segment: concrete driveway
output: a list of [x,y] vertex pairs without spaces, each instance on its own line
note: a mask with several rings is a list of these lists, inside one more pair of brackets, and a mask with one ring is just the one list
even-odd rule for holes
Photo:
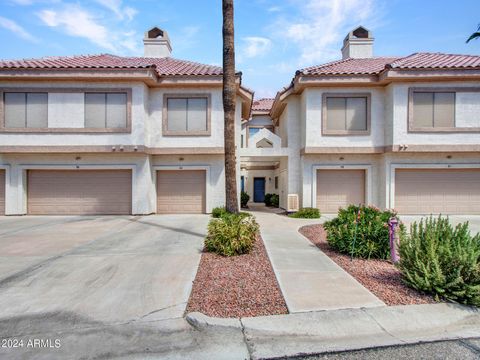
[[[107,324],[140,320],[156,320],[182,317],[197,269],[208,220],[207,215],[170,215],[172,216],[104,217],[0,217],[0,320],[30,316],[34,317],[63,314]],[[4,323],[14,326],[15,320]]]

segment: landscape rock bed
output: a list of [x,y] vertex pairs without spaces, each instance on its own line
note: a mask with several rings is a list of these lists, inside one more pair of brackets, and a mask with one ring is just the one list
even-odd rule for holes
[[283,314],[287,314],[288,310],[264,246],[263,241],[258,234],[253,250],[248,254],[238,256],[226,257],[211,253],[203,252],[198,271],[195,279],[186,312],[196,311],[212,317],[245,317]]
[[354,258],[352,262],[350,257],[339,253],[331,248],[326,240],[326,232],[321,224],[315,224],[302,227],[298,231],[307,238],[321,250],[331,259],[351,275],[359,282],[387,305],[401,305],[424,304],[435,303],[434,299],[430,296],[419,292],[406,286],[402,281],[400,271],[389,261],[373,259],[364,259]]

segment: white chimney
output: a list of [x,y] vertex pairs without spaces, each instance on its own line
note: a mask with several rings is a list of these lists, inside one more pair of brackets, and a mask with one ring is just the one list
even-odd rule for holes
[[367,29],[361,26],[350,32],[345,38],[343,43],[342,52],[342,59],[353,58],[369,58],[373,57],[373,45],[374,39],[371,32]]
[[157,27],[155,27],[150,30],[146,32],[143,40],[144,44],[144,57],[158,57],[156,58],[168,57],[171,55],[172,49],[169,37],[167,32]]

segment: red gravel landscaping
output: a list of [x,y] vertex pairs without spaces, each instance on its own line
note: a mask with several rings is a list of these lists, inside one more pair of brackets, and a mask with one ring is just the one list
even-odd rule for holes
[[364,286],[380,299],[388,305],[400,305],[423,304],[435,303],[434,299],[430,296],[419,292],[406,286],[402,281],[400,271],[389,261],[373,259],[368,260],[354,258],[352,262],[350,257],[346,255],[338,253],[330,247],[326,240],[326,232],[321,224],[315,224],[300,228],[299,232],[307,238],[319,248],[336,263],[351,275]]
[[279,287],[261,237],[258,235],[253,250],[248,254],[230,257],[226,257],[211,253],[203,252],[198,271],[195,279],[187,308],[187,312],[197,311],[213,317],[244,317],[283,314],[289,313],[285,301]]

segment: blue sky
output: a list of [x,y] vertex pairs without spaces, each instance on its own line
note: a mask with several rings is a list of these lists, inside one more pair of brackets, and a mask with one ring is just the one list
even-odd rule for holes
[[[373,31],[375,39],[374,55],[406,55],[419,51],[480,54],[480,39],[465,45],[465,40],[476,28],[480,21],[480,0],[459,0],[455,1],[431,0],[236,0],[235,11],[237,69],[243,72],[243,84],[256,91],[256,97],[272,96],[282,87],[288,84],[297,69],[338,59],[343,38],[349,30],[361,24]],[[0,58],[8,59],[63,55],[106,53],[122,55],[142,55],[142,40],[144,31],[156,25],[168,31],[172,41],[173,57],[217,65],[221,65],[221,0],[85,0],[0,0]]]

